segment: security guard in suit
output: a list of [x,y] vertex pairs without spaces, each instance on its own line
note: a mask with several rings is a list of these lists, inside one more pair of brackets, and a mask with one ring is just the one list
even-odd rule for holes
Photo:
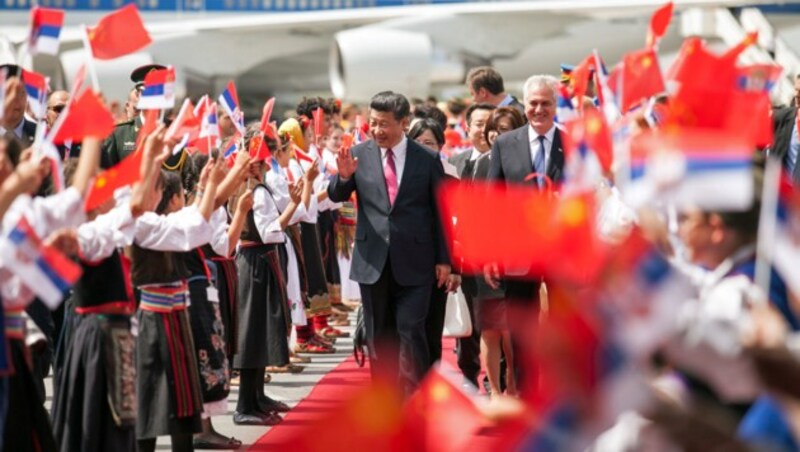
[[[133,109],[136,113],[134,118],[117,124],[112,134],[107,138],[103,144],[103,153],[102,164],[105,169],[116,165],[135,150],[136,140],[139,130],[142,126],[142,116],[138,109]],[[165,66],[156,64],[148,64],[135,69],[131,74],[131,79],[135,85],[136,95],[131,97],[128,102],[138,102],[139,95],[143,89],[145,76],[151,71],[165,68]]]

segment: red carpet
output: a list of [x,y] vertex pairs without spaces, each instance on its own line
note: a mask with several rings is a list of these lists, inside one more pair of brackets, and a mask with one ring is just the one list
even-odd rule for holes
[[[368,367],[359,368],[351,355],[322,378],[305,398],[286,415],[283,422],[271,429],[254,443],[249,450],[264,450],[283,444],[305,428],[314,420],[326,414],[329,409],[337,407],[342,403],[350,398],[357,389],[365,386],[369,383],[370,377]],[[443,343],[443,360],[457,368],[456,356],[453,352],[455,345],[455,339],[444,338]]]
[[286,415],[283,422],[271,429],[254,443],[249,450],[274,450],[276,445],[283,444],[295,436],[315,420],[328,413],[330,409],[340,406],[344,401],[348,400],[355,391],[369,383],[370,377],[368,366],[360,369],[351,355],[322,378],[305,398]]
[[[251,446],[249,450],[273,450],[277,447],[284,445],[298,435],[309,431],[308,427],[316,420],[329,414],[334,410],[342,406],[344,402],[352,398],[358,390],[367,386],[370,380],[370,374],[367,367],[359,368],[353,358],[351,355],[323,377],[306,397],[286,415],[282,423],[274,427],[261,437]],[[474,433],[472,443],[476,450],[495,450],[497,437],[489,432],[483,431]],[[453,352],[455,345],[455,339],[443,339],[443,360],[457,369],[456,356]]]

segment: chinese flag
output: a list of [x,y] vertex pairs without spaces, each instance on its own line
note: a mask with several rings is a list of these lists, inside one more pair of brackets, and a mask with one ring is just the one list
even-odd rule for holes
[[771,114],[772,108],[769,95],[762,92],[754,92],[734,91],[729,96],[728,106],[725,113],[725,119],[722,125],[726,132],[735,136],[740,136],[749,143],[752,148],[766,148],[772,144],[773,136],[773,127]]
[[66,112],[67,115],[53,138],[53,144],[62,144],[66,140],[72,140],[76,142],[80,142],[89,135],[103,140],[114,130],[114,119],[97,94],[87,89],[73,102],[69,106]]
[[259,134],[254,136],[250,139],[249,146],[248,150],[251,157],[256,161],[263,161],[271,159],[272,157],[271,153],[264,140],[264,134]]
[[743,52],[749,47],[757,42],[758,38],[758,32],[749,32],[742,41],[732,48],[727,51],[722,57],[723,59],[728,61],[732,64],[736,64],[735,63],[741,53]]
[[137,136],[135,152],[127,157],[115,166],[102,172],[96,177],[87,197],[84,208],[87,212],[97,208],[113,196],[115,190],[135,183],[141,178],[141,165],[143,154],[142,146],[144,139],[157,127],[159,110],[146,110],[144,123]]
[[304,161],[309,163],[313,163],[313,158],[296,145],[294,145],[293,148],[295,155],[295,156],[298,160],[299,161]]
[[587,109],[582,116],[566,123],[566,133],[562,134],[565,144],[566,158],[569,159],[573,152],[579,152],[579,146],[584,146],[594,152],[604,171],[610,171],[613,158],[613,150],[610,130],[603,114],[598,109]]
[[736,76],[735,60],[727,61],[708,51],[700,38],[688,38],[684,42],[675,61],[666,73],[666,79],[678,82],[683,86],[690,85],[709,88],[722,86],[727,87],[733,84]]
[[130,3],[120,9],[101,18],[96,26],[87,28],[87,35],[94,58],[101,60],[107,60],[117,58],[138,51],[151,43],[151,39],[145,28],[135,3]]
[[[501,184],[477,183],[471,184],[445,183],[439,191],[439,203],[443,225],[449,244],[458,239],[460,246],[453,249],[456,260],[463,259],[465,266],[481,268],[486,264],[495,263],[508,268],[529,269],[532,275],[559,277],[575,281],[591,280],[602,268],[606,249],[596,238],[594,228],[594,199],[588,195],[578,195],[555,198],[545,192],[534,191],[527,187],[506,187]],[[448,219],[457,218],[456,226]],[[486,208],[475,209],[476,204]],[[493,230],[492,234],[486,235],[487,230]],[[566,261],[562,256],[571,256]]]
[[623,112],[628,110],[647,98],[665,92],[665,87],[654,49],[644,49],[627,54],[623,59],[622,79],[621,108]]
[[673,13],[673,3],[669,2],[654,13],[651,18],[648,32],[646,44],[648,48],[654,47],[658,41],[660,39],[664,36],[670,24]]
[[488,423],[473,401],[468,398],[440,369],[435,368],[428,372],[417,390],[411,397],[404,408],[404,436],[412,439],[416,445],[416,450],[445,452],[469,450],[475,434],[483,425]]
[[573,69],[572,76],[573,91],[574,95],[578,100],[578,108],[582,110],[582,99],[587,92],[590,78],[595,65],[595,59],[593,55],[589,55],[579,64]]

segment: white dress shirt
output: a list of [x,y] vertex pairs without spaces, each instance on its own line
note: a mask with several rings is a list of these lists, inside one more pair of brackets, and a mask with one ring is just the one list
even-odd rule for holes
[[[23,128],[25,121],[24,117],[15,128],[11,130],[15,136],[19,139],[22,139],[23,135]],[[0,135],[5,135],[7,131],[7,129],[2,126],[0,126]]]
[[[397,178],[398,188],[399,189],[401,182],[406,158],[408,141],[405,134],[400,142],[392,148]],[[382,167],[385,167],[387,159],[386,154],[387,148],[380,148],[381,156],[381,161]]]
[[[545,154],[545,172],[548,167],[549,163],[556,130],[555,123],[545,134],[544,146]],[[540,147],[539,140],[539,135],[529,123],[529,144],[532,163],[536,161],[536,157]]]

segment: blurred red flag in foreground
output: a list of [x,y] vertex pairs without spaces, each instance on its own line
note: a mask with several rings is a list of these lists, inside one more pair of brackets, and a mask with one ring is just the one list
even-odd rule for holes
[[[602,268],[607,248],[595,238],[595,203],[593,195],[584,194],[559,198],[524,187],[512,187],[483,183],[468,184],[445,183],[439,191],[439,202],[444,229],[449,243],[458,242],[453,248],[454,258],[463,260],[465,266],[480,268],[488,264],[498,264],[507,268],[527,268],[532,275],[544,275],[578,281],[594,278]],[[482,209],[474,209],[479,204]]]

